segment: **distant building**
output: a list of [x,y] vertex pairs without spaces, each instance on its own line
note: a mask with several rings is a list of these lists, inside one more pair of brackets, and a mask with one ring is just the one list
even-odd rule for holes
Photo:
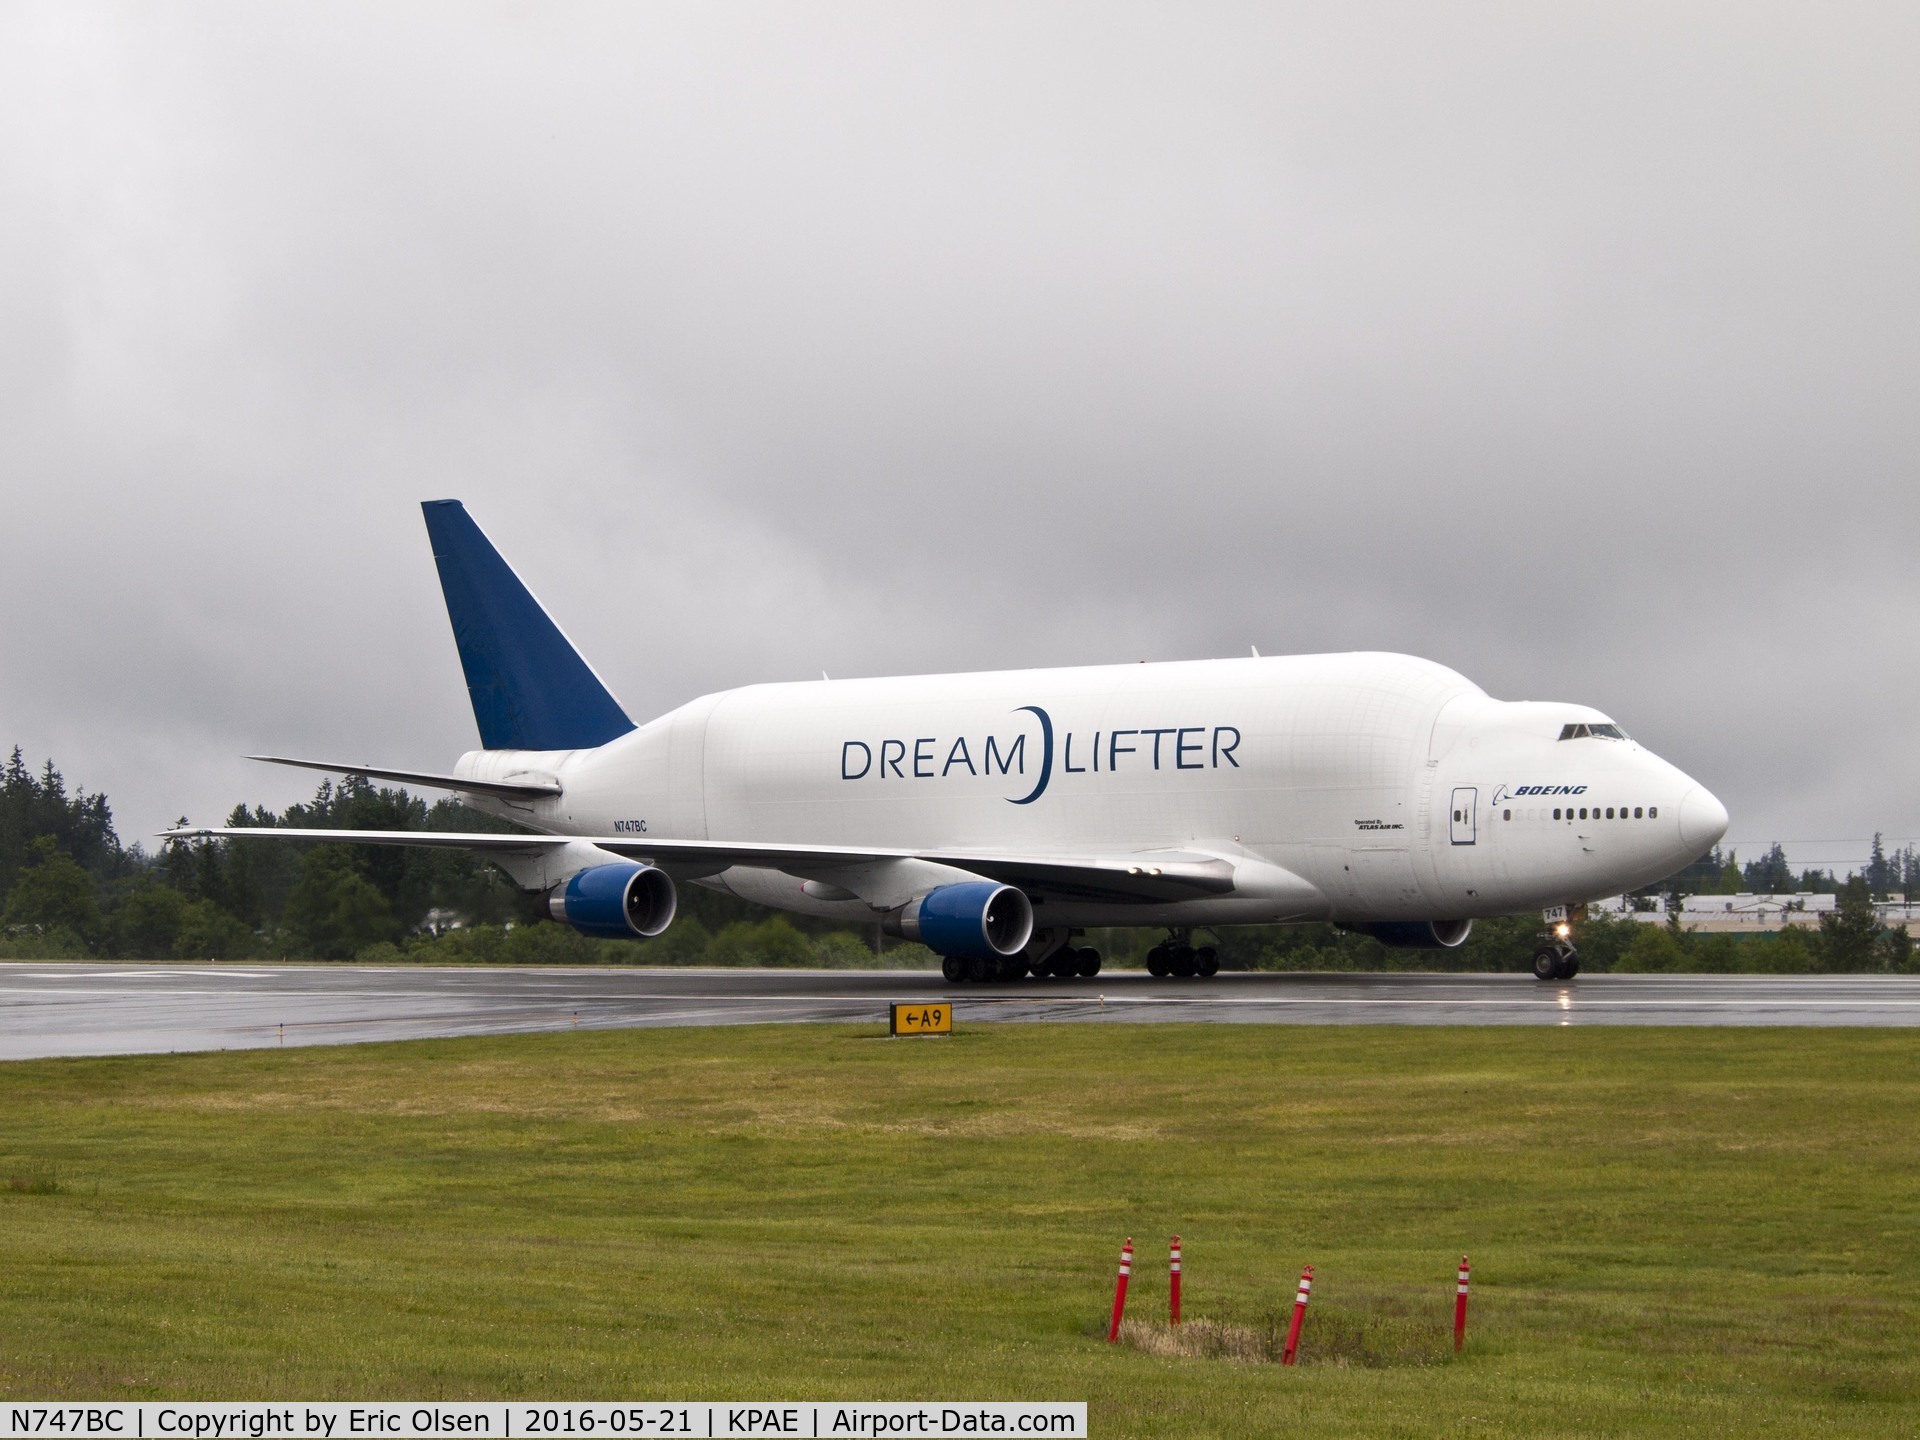
[[[1713,933],[1773,932],[1793,923],[1810,928],[1817,927],[1822,916],[1836,911],[1837,895],[1800,892],[1793,894],[1761,894],[1757,893],[1683,895],[1679,922],[1684,927]],[[1588,903],[1588,912],[1650,923],[1666,923],[1668,916],[1667,896],[1616,896]],[[1920,924],[1920,901],[1910,903],[1905,898],[1875,904],[1882,925],[1906,925],[1910,931]]]

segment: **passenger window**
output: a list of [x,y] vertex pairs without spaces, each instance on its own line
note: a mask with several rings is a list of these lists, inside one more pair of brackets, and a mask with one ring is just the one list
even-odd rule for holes
[[1642,807],[1634,807],[1634,818],[1644,818],[1644,813]]
[[1657,806],[1648,807],[1648,818],[1653,818],[1657,819],[1658,815],[1658,811]]
[[1615,818],[1614,807],[1607,807],[1606,812],[1606,818],[1611,819]]
[[1503,811],[1503,819],[1506,821],[1512,821],[1512,811],[1509,809]]
[[1587,807],[1580,807],[1578,818],[1585,820],[1587,817]]
[[1561,818],[1561,812],[1559,808],[1554,808],[1552,812],[1552,818],[1557,821]]

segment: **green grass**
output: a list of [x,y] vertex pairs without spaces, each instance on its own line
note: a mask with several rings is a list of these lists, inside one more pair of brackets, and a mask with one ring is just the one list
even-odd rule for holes
[[[886,1041],[874,1026],[635,1031],[0,1065],[0,1393],[10,1397],[1086,1398],[1096,1435],[1914,1434],[1920,1427],[1920,1032],[1848,1030],[1443,1029],[992,1025],[942,1040]],[[1103,1344],[1117,1246],[1130,1233],[1139,1248],[1133,1314],[1162,1315],[1168,1233],[1186,1242],[1188,1316],[1267,1331],[1310,1260],[1319,1280],[1298,1367],[1162,1355]],[[1460,1252],[1474,1257],[1475,1311],[1464,1357],[1444,1342]]]

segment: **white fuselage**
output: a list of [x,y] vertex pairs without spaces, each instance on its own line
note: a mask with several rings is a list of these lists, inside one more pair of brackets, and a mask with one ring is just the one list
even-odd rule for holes
[[[1354,653],[747,686],[698,699],[593,751],[469,753],[459,772],[475,780],[546,773],[565,787],[558,799],[484,804],[547,833],[1067,856],[1193,852],[1229,859],[1241,877],[1232,894],[1145,906],[1052,899],[1038,925],[1187,924],[1465,919],[1577,902],[1647,884],[1697,857],[1724,833],[1727,814],[1715,798],[1678,769],[1626,738],[1560,738],[1567,726],[1606,723],[1601,712],[1570,704],[1495,701],[1453,670],[1396,654]],[[855,884],[823,887],[786,871],[735,866],[710,880],[758,902],[808,914],[871,921],[878,903]]]

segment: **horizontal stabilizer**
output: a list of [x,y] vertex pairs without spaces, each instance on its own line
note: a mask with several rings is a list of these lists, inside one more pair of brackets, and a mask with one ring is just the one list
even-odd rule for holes
[[496,796],[509,799],[528,799],[559,796],[563,789],[557,781],[530,779],[519,781],[474,780],[452,775],[260,755],[246,757],[261,762],[416,785],[431,788]]

